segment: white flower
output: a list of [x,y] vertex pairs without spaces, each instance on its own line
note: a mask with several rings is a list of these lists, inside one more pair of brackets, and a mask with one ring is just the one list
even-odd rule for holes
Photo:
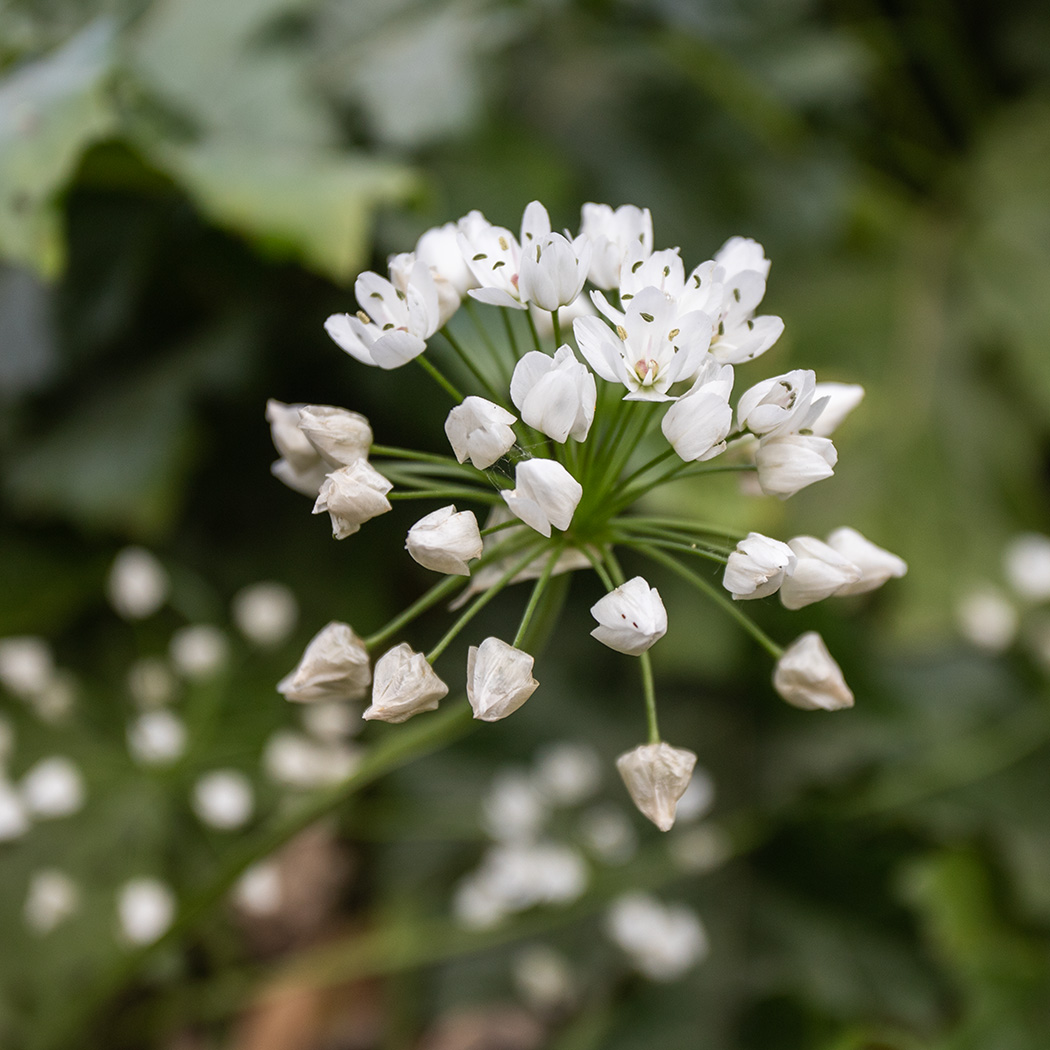
[[415,255],[429,266],[441,296],[443,285],[447,285],[450,291],[455,294],[457,304],[470,288],[477,286],[477,282],[461,251],[457,224],[449,222],[441,226],[427,229],[416,244]]
[[326,475],[313,509],[313,514],[330,513],[334,538],[343,539],[359,531],[361,524],[392,509],[386,495],[394,485],[364,460],[358,460],[350,465]]
[[167,599],[169,591],[169,576],[160,563],[149,551],[139,547],[128,547],[119,552],[111,568],[107,581],[107,596],[115,611],[122,617],[129,620],[145,619],[158,611]]
[[473,212],[461,219],[459,225],[459,244],[464,257],[480,287],[470,289],[469,294],[474,298],[488,304],[525,310],[528,300],[520,285],[520,272],[523,249],[531,250],[551,233],[548,213],[540,202],[534,201],[527,206],[523,215],[520,243],[507,228],[490,225],[480,212]]
[[30,700],[45,691],[53,681],[56,675],[52,651],[45,639],[34,636],[17,636],[0,639],[0,684],[10,692],[21,699]]
[[531,655],[494,637],[484,639],[480,647],[469,646],[467,666],[467,695],[476,719],[491,722],[507,717],[524,704],[540,684],[531,676],[534,660]]
[[202,822],[219,830],[233,830],[243,826],[250,820],[254,810],[254,793],[251,781],[244,773],[236,770],[217,770],[200,777],[194,786],[192,800],[194,810]]
[[629,955],[635,967],[648,978],[659,981],[670,981],[680,976],[708,953],[708,938],[697,915],[685,905],[664,905],[649,894],[633,893],[616,899],[609,912],[607,930],[612,940]]
[[372,272],[361,273],[355,283],[355,293],[360,309],[357,315],[333,314],[325,322],[325,330],[340,347],[360,362],[389,370],[402,366],[426,350],[426,340],[436,331],[442,319],[438,291],[428,263],[409,257],[395,257],[391,262],[392,282]]
[[518,463],[515,474],[515,489],[501,492],[501,496],[515,515],[542,535],[550,537],[552,525],[564,531],[568,528],[583,493],[582,487],[562,465],[554,460],[535,458]]
[[120,929],[123,939],[133,945],[147,945],[156,941],[169,929],[174,918],[176,904],[174,895],[167,885],[154,878],[138,878],[127,881],[119,890],[117,906]]
[[21,796],[27,812],[35,817],[45,819],[70,816],[81,809],[85,800],[85,788],[83,778],[78,767],[69,759],[63,756],[54,756],[37,761],[24,776],[20,785]]
[[366,417],[357,412],[332,406],[316,405],[304,405],[298,409],[298,428],[324,462],[333,467],[342,467],[367,457],[373,441],[373,432]]
[[180,628],[172,635],[169,645],[169,655],[176,672],[190,681],[204,681],[217,675],[227,663],[229,656],[229,645],[226,635],[216,626],[208,624],[195,624]]
[[776,342],[785,327],[781,318],[774,316],[755,317],[754,313],[764,294],[770,264],[761,245],[750,239],[735,237],[729,240],[715,256],[714,278],[722,294],[722,305],[718,312],[717,325],[710,352],[721,362],[735,364],[751,360],[759,356]]
[[661,423],[661,430],[680,458],[687,462],[709,460],[726,449],[726,438],[733,426],[733,411],[728,401],[734,379],[732,365],[719,365],[713,358],[707,358],[691,389],[670,406]]
[[645,652],[667,632],[667,615],[658,591],[650,586],[644,578],[638,576],[617,587],[596,602],[589,610],[600,625],[591,631],[591,635],[611,649],[629,655],[638,656]]
[[475,516],[471,511],[457,512],[454,505],[449,505],[426,515],[412,526],[408,533],[405,546],[414,560],[424,567],[441,573],[470,576],[470,569],[467,562],[482,555],[483,543]]
[[622,384],[629,390],[624,399],[663,401],[672,399],[667,390],[676,382],[692,379],[700,367],[710,342],[711,319],[699,310],[680,314],[676,303],[657,288],[646,288],[633,297],[616,331],[598,317],[579,317],[574,323],[574,333],[582,355],[601,378]]
[[771,437],[796,433],[810,426],[825,406],[822,400],[814,402],[816,383],[815,373],[810,370],[797,370],[759,382],[741,395],[737,408],[738,427],[748,429],[757,436]]
[[299,614],[298,603],[292,590],[284,584],[267,581],[245,587],[234,596],[232,603],[232,613],[234,621],[241,632],[250,642],[263,647],[270,647],[278,645],[286,640],[295,628]]
[[755,454],[758,481],[763,493],[785,499],[809,485],[832,476],[837,459],[837,452],[830,439],[802,434],[787,434],[762,439]]
[[571,303],[577,298],[587,278],[592,249],[589,241],[581,236],[572,241],[559,233],[549,233],[524,246],[520,264],[519,290],[523,300],[551,312]]
[[764,248],[760,243],[750,238],[735,236],[728,239],[715,255],[715,262],[723,271],[725,280],[730,280],[745,272],[756,272],[763,280],[767,278],[771,264],[764,254]]
[[65,873],[52,869],[46,869],[34,873],[31,879],[23,913],[26,923],[35,933],[45,935],[77,912],[80,902],[80,893],[77,884]]
[[130,723],[127,730],[127,743],[132,759],[142,765],[166,765],[178,760],[185,751],[187,735],[185,724],[177,715],[166,709],[145,711]]
[[486,399],[476,396],[469,396],[449,412],[444,429],[458,462],[463,463],[468,457],[477,469],[487,469],[503,456],[515,443],[515,436],[511,426],[517,419],[512,414]]
[[830,534],[827,539],[828,546],[858,567],[862,574],[857,582],[840,587],[835,593],[840,596],[865,593],[880,587],[891,578],[900,578],[907,573],[907,565],[902,559],[868,540],[856,530],[848,527],[841,527]]
[[828,382],[818,382],[815,388],[814,401],[827,400],[819,416],[810,425],[809,430],[816,436],[829,437],[861,401],[865,394],[864,387],[856,384],[847,384]]
[[841,670],[828,651],[820,635],[815,632],[806,632],[786,649],[777,662],[773,676],[773,685],[780,696],[791,705],[807,710],[836,710],[853,707],[854,696],[846,684]]
[[266,419],[270,424],[272,440],[281,457],[271,465],[271,473],[289,487],[305,495],[315,496],[322,483],[327,469],[319,453],[299,427],[299,410],[307,406],[296,404],[286,404],[270,398],[266,405]]
[[23,799],[16,789],[0,775],[0,843],[13,840],[20,837],[29,830],[30,824]]
[[349,625],[334,620],[321,629],[308,644],[296,668],[277,684],[277,690],[288,700],[303,703],[337,700],[356,700],[366,696],[371,680],[371,675],[368,654],[362,642]]
[[664,742],[656,744],[641,745],[621,755],[616,762],[617,768],[636,807],[662,831],[667,831],[674,825],[677,803],[688,787],[697,758],[696,754],[687,749],[675,748]]
[[578,362],[569,345],[561,345],[552,358],[539,351],[528,352],[518,362],[513,373],[510,386],[511,399],[520,412],[523,421],[559,443],[564,443],[570,435],[577,441],[585,441],[594,418],[597,397],[595,380],[584,364]]
[[787,544],[752,531],[746,538],[738,542],[736,549],[729,555],[723,579],[723,585],[732,595],[734,600],[763,598],[777,592],[787,574],[795,568],[796,556]]
[[1024,599],[1035,602],[1043,602],[1050,599],[1050,537],[1035,533],[1025,533],[1012,540],[1006,549],[1004,556],[1004,568],[1007,581],[1015,592]]
[[795,610],[839,593],[846,593],[848,588],[859,583],[862,577],[862,570],[850,560],[828,545],[813,537],[803,536],[790,540],[788,545],[796,557],[795,565],[787,573],[780,588],[780,598],[785,608]]
[[362,713],[364,719],[401,723],[419,712],[437,709],[440,699],[448,694],[448,687],[437,675],[423,654],[414,652],[407,643],[401,643],[384,654],[375,664],[372,704]]
[[618,287],[622,265],[629,248],[638,245],[646,256],[652,252],[653,242],[652,218],[649,210],[630,205],[622,205],[614,211],[608,204],[585,203],[581,210],[581,234],[590,241],[592,248],[589,278],[597,288],[610,289]]

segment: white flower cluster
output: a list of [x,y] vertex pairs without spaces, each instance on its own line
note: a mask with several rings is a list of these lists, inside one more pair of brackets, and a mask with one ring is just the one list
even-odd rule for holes
[[[830,436],[864,397],[861,386],[817,381],[814,371],[797,369],[759,380],[734,399],[735,372],[769,351],[785,328],[781,318],[759,313],[771,266],[760,243],[734,236],[708,260],[689,268],[676,248],[656,249],[648,209],[585,204],[578,233],[553,231],[547,210],[536,200],[526,207],[517,234],[476,212],[423,234],[412,252],[391,257],[387,274],[362,273],[355,284],[358,311],[327,318],[326,331],[355,361],[386,370],[417,362],[452,401],[443,427],[452,455],[375,444],[369,422],[355,412],[331,406],[267,404],[267,418],[280,456],[272,471],[291,487],[315,498],[314,513],[328,513],[335,538],[345,539],[400,500],[432,499],[436,506],[409,528],[404,545],[415,562],[446,577],[387,627],[363,639],[349,631],[322,656],[314,640],[296,671],[278,686],[289,699],[310,703],[332,690],[343,700],[371,697],[363,718],[399,722],[437,706],[450,689],[433,667],[445,649],[499,590],[520,580],[536,580],[514,640],[486,636],[467,648],[466,693],[476,718],[492,722],[515,712],[539,687],[524,642],[551,577],[591,565],[607,592],[592,606],[597,641],[640,660],[650,740],[619,766],[632,797],[659,827],[670,827],[688,779],[687,752],[660,740],[648,651],[669,629],[660,593],[642,576],[623,573],[617,551],[676,573],[710,594],[695,556],[725,564],[724,584],[734,599],[762,598],[779,590],[784,606],[794,610],[831,595],[859,594],[905,572],[905,562],[845,527],[823,541],[800,536],[787,543],[690,519],[646,517],[640,510],[648,493],[669,482],[716,472],[750,473],[762,493],[783,499],[833,474],[838,457]],[[773,686],[793,705],[833,709],[853,702],[828,651],[805,635],[785,652],[754,626],[751,632],[778,661]],[[401,641],[379,653],[373,669],[370,656],[422,612],[459,589],[452,607],[468,606],[447,634],[426,654]],[[482,303],[502,314],[498,335],[475,306]],[[483,524],[466,503],[489,509]]]

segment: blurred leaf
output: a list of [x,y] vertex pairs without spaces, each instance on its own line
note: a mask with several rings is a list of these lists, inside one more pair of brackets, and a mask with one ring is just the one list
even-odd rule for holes
[[113,56],[114,26],[108,21],[97,21],[51,55],[16,69],[0,82],[0,255],[32,268],[45,277],[54,277],[64,267],[65,251],[62,234],[62,214],[56,196],[69,180],[85,147],[110,133],[115,125],[115,114],[106,84]]

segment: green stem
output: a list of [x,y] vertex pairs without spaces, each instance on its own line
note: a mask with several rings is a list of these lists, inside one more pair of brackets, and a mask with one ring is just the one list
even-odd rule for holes
[[661,740],[657,716],[654,679],[649,651],[640,654],[639,659],[642,677],[643,692],[645,701],[649,744],[659,744]]
[[676,454],[673,447],[670,447],[664,451],[626,477],[621,483],[623,486],[627,486],[639,476],[654,468],[671,456]]
[[474,325],[476,330],[489,351],[501,377],[505,384],[509,384],[511,373],[507,370],[505,358],[500,349],[490,336],[488,330],[479,317],[477,312],[476,301],[468,295],[463,301],[464,306]]
[[634,538],[621,535],[614,535],[615,541],[623,545],[639,551],[644,552],[650,545],[661,549],[678,551],[707,559],[725,565],[728,559],[726,555],[698,547],[694,544],[685,543],[677,541],[650,537],[644,537]]
[[542,344],[531,309],[528,309],[526,314],[530,330],[536,352],[543,352]]
[[370,449],[370,456],[409,460],[461,468],[465,471],[472,471],[476,469],[457,462],[454,457],[383,445],[373,444]]
[[709,535],[723,536],[736,542],[743,538],[745,534],[737,529],[732,529],[711,523],[698,522],[683,518],[652,516],[631,516],[613,519],[611,525],[635,525],[665,527],[672,529]]
[[448,488],[432,488],[409,492],[392,492],[387,495],[387,499],[392,501],[401,500],[430,499],[457,499],[472,500],[498,506],[502,501],[497,493],[479,489],[457,488]]
[[682,480],[694,476],[746,471],[752,471],[756,469],[753,464],[731,464],[703,467],[692,464],[680,464],[653,480],[640,483],[631,488],[624,490],[616,501],[615,506],[616,513],[629,506],[648,492],[672,480]]
[[651,547],[640,547],[639,551],[651,560],[663,565],[692,584],[703,592],[745,628],[752,637],[776,659],[780,658],[784,650],[766,634],[728,598],[723,595],[708,581],[683,565],[671,556]]
[[[510,307],[500,307],[501,312],[505,329],[515,361],[521,357],[519,349],[516,335],[510,315]],[[525,313],[528,314],[527,308]]]
[[473,359],[457,340],[451,335],[446,326],[440,332],[451,346],[462,362],[492,398],[495,403],[502,405],[504,400],[493,384],[481,370]]
[[363,640],[363,644],[366,649],[371,650],[398,632],[409,623],[457,589],[466,585],[468,581],[462,576],[448,576],[433,586],[418,599],[379,630]]
[[556,350],[562,345],[562,338],[561,325],[559,315],[559,311],[556,309],[551,312],[555,345]]
[[437,368],[437,367],[422,354],[413,359],[431,376],[431,378],[440,386],[459,404],[464,400],[464,396]]
[[564,539],[550,553],[541,575],[537,580],[525,610],[524,610],[520,624],[512,645],[517,648],[525,636],[537,607],[550,579],[556,564],[563,552],[565,545]]
[[583,548],[583,552],[590,562],[592,567],[601,580],[607,591],[611,591],[615,589],[615,585],[601,561],[589,547]]

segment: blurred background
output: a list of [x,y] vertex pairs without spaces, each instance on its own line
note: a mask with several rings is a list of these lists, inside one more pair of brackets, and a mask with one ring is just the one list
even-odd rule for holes
[[[1044,3],[847,0],[6,0],[0,3],[0,969],[0,1043],[5,1047],[458,1050],[705,1048],[712,1050],[1044,1050],[1050,1036],[1050,589],[1042,534],[1050,530],[1050,19]],[[838,473],[786,503],[681,490],[682,507],[781,537],[850,525],[907,560],[910,574],[868,600],[754,614],[779,641],[821,630],[858,698],[853,712],[821,717],[787,708],[770,689],[768,660],[736,626],[669,579],[659,581],[673,627],[653,654],[666,738],[699,753],[707,793],[667,838],[628,811],[610,761],[641,738],[640,692],[615,656],[584,648],[591,592],[579,587],[536,673],[545,686],[518,714],[382,778],[291,842],[231,898],[209,900],[207,889],[273,821],[340,778],[385,727],[358,743],[336,710],[305,725],[273,688],[329,619],[374,631],[430,583],[394,540],[419,515],[400,505],[386,524],[338,545],[305,500],[273,479],[265,400],[343,405],[367,414],[380,443],[444,451],[443,412],[421,372],[368,370],[338,351],[321,328],[327,314],[354,309],[353,277],[473,207],[514,230],[526,203],[539,198],[557,227],[577,228],[583,201],[649,206],[659,247],[677,244],[691,267],[736,233],[758,239],[773,262],[765,305],[787,323],[762,375],[811,366],[822,379],[863,383],[868,397],[836,436]],[[576,878],[492,923],[463,903],[504,809],[532,806],[576,859]],[[634,888],[690,909],[669,925],[696,933],[680,971],[639,960],[610,931],[609,903]],[[189,924],[152,954],[135,953],[167,925],[168,896],[200,905]],[[219,770],[225,789],[201,789],[201,776]]]

